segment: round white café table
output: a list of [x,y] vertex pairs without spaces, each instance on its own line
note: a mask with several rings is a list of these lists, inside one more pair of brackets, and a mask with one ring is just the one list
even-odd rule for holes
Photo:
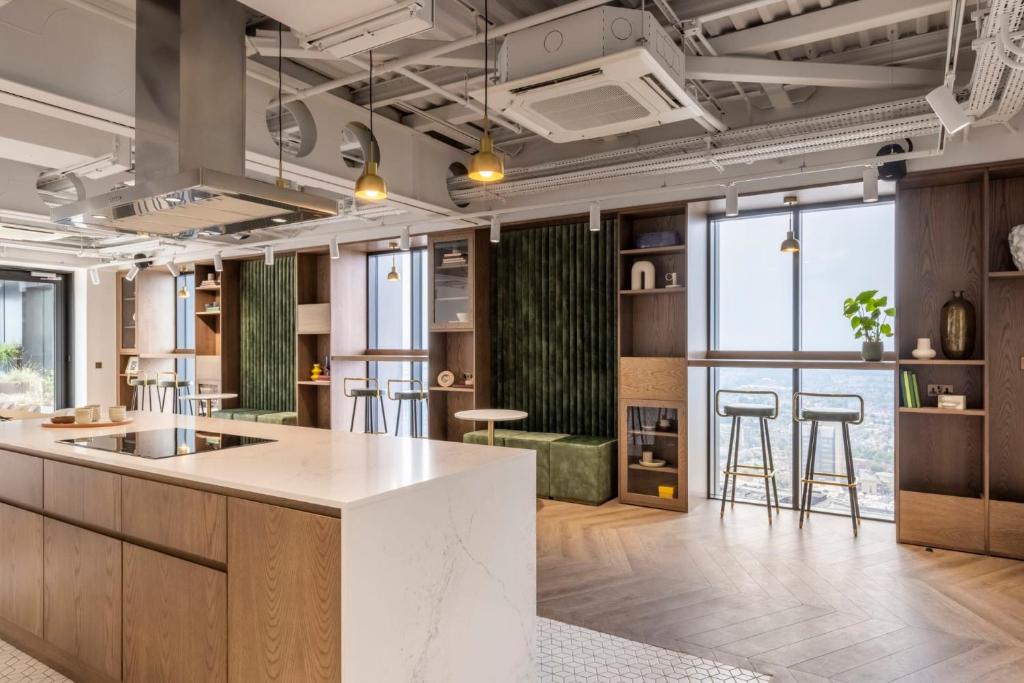
[[500,409],[473,409],[469,410],[459,411],[454,414],[455,418],[468,421],[486,421],[488,425],[488,446],[494,446],[494,436],[495,422],[514,421],[526,419],[528,417],[528,413],[516,410]]
[[218,400],[225,400],[237,398],[239,394],[231,393],[202,393],[200,394],[188,394],[180,397],[180,400],[195,401],[197,405],[197,416],[199,412],[198,408],[205,405],[205,417],[212,417],[212,409],[213,401]]

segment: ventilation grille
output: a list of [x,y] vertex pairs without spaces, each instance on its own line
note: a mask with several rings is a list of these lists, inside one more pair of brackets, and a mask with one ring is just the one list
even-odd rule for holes
[[557,128],[573,131],[583,131],[605,126],[641,119],[649,115],[650,111],[620,85],[606,84],[591,89],[573,92],[533,102],[528,106],[534,111],[548,120]]

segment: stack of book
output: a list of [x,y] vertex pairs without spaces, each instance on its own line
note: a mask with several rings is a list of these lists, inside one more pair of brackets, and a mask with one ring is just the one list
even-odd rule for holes
[[903,407],[914,408],[918,408],[922,407],[920,396],[918,380],[916,373],[904,369],[901,373],[901,389],[902,403]]
[[465,254],[458,250],[453,250],[444,254],[443,257],[442,265],[449,266],[466,265],[468,261]]

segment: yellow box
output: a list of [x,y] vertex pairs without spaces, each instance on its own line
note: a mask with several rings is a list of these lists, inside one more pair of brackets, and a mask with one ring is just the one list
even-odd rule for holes
[[676,486],[672,485],[658,485],[658,493],[659,497],[667,499],[674,499],[676,496]]

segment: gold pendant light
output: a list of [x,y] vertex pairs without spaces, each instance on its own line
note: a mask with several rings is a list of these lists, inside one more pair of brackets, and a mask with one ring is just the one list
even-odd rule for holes
[[[385,181],[379,174],[378,170],[379,158],[379,148],[376,142],[373,131],[373,110],[374,106],[373,93],[373,61],[372,50],[369,50],[369,117],[370,141],[362,174],[357,179],[355,187],[355,196],[360,199],[373,202],[381,201],[387,198],[387,190]],[[392,279],[389,273],[388,280]]]
[[[396,262],[396,257],[394,253],[393,254],[392,268],[386,277],[386,280],[390,282],[398,282],[402,279],[397,269]],[[392,250],[397,249],[398,245],[396,242],[392,241],[388,243]]]
[[493,182],[501,180],[504,176],[504,164],[502,155],[494,150],[494,145],[489,128],[488,108],[489,58],[489,12],[488,1],[485,0],[484,55],[485,59],[484,68],[484,130],[480,139],[479,150],[471,159],[468,174],[470,179],[481,182]]

